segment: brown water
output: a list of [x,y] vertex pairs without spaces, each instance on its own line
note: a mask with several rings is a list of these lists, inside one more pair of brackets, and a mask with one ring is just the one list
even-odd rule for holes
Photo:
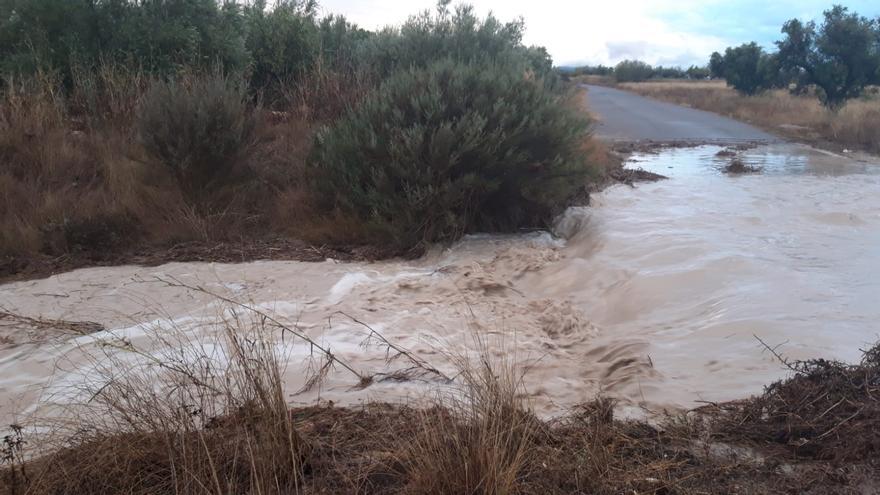
[[[72,390],[95,377],[103,342],[124,340],[162,356],[152,333],[173,327],[194,340],[210,340],[223,309],[212,297],[157,283],[153,277],[172,277],[241,299],[299,326],[363,372],[392,371],[409,365],[401,361],[386,363],[384,348],[362,345],[365,328],[335,313],[345,311],[446,372],[455,373],[447,355],[472,350],[475,335],[487,336],[496,355],[511,355],[528,369],[524,380],[537,412],[551,416],[600,393],[620,398],[626,412],[692,407],[700,402],[733,399],[762,391],[762,386],[786,373],[755,337],[793,358],[822,357],[857,361],[859,349],[879,339],[880,303],[880,166],[787,144],[744,151],[745,162],[764,167],[762,175],[729,176],[719,171],[726,160],[714,157],[719,148],[710,146],[634,156],[631,164],[670,176],[669,180],[636,186],[614,186],[593,197],[593,207],[571,209],[559,222],[557,238],[543,232],[511,236],[474,236],[416,262],[342,263],[257,262],[242,264],[176,263],[153,268],[125,267],[83,269],[42,280],[0,286],[0,306],[25,315],[101,322],[111,330],[87,337],[46,336],[0,327],[0,404],[0,416],[5,421],[33,413],[48,402],[81,400]],[[354,391],[354,376],[337,368],[319,388],[299,395],[311,350],[305,345],[279,338],[277,350],[288,361],[285,377],[292,405],[323,399],[351,405],[367,400],[415,400],[447,385],[431,381],[387,382]],[[225,358],[221,348],[213,354],[221,365]]]

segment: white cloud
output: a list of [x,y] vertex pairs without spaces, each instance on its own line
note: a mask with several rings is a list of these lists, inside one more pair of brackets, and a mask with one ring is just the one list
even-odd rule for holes
[[[729,43],[717,37],[677,31],[656,15],[660,10],[686,12],[699,1],[693,0],[666,1],[644,0],[571,1],[559,0],[473,0],[467,3],[473,4],[482,16],[491,11],[504,21],[523,16],[526,22],[525,43],[546,46],[557,64],[594,63],[613,64],[623,59],[636,57],[653,64],[679,64],[704,63],[712,51],[722,49]],[[327,13],[340,13],[363,27],[371,29],[402,22],[410,15],[426,9],[433,9],[436,3],[432,0],[322,0],[322,6]]]

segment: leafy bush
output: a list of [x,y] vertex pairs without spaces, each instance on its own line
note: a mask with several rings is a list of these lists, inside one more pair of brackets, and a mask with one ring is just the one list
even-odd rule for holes
[[653,71],[652,78],[671,79],[682,79],[687,76],[687,72],[680,67],[670,66],[671,67],[666,67],[660,65],[653,67]]
[[168,82],[155,82],[147,92],[140,107],[136,124],[140,141],[151,156],[170,170],[189,199],[199,201],[204,192],[226,181],[239,157],[247,153],[253,142],[255,123],[254,115],[248,108],[244,85],[233,79],[218,74]]
[[445,59],[423,69],[411,69],[392,76],[359,107],[317,137],[312,162],[318,174],[318,187],[339,211],[359,218],[380,236],[389,236],[399,249],[416,246],[425,241],[447,241],[472,231],[513,231],[520,228],[544,226],[572,194],[584,185],[587,172],[579,149],[589,122],[566,101],[568,94],[549,90],[543,80],[534,78],[522,65],[464,64]]

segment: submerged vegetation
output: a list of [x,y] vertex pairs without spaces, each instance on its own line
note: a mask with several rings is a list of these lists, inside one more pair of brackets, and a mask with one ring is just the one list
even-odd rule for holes
[[[440,2],[436,11],[416,15],[400,26],[369,33],[336,16],[320,17],[315,2],[291,0],[242,4],[212,0],[128,1],[38,0],[6,3],[0,13],[0,68],[3,76],[0,99],[0,273],[7,276],[24,271],[127,259],[162,260],[162,249],[181,246],[211,260],[206,250],[227,243],[286,243],[281,255],[296,257],[311,244],[342,253],[368,249],[372,256],[419,252],[427,242],[453,240],[466,232],[542,227],[601,170],[578,152],[589,139],[586,117],[571,105],[572,91],[560,81],[545,50],[521,44],[523,23],[476,17],[471,8]],[[478,95],[468,84],[484,88]]]

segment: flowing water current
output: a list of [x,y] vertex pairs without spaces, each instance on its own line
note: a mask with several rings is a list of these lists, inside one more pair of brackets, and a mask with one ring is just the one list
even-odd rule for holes
[[[631,187],[619,184],[593,196],[591,208],[571,208],[559,222],[556,236],[541,232],[510,236],[472,236],[450,248],[410,262],[348,263],[255,262],[240,264],[175,263],[156,267],[85,268],[46,279],[0,285],[0,307],[25,316],[101,323],[107,330],[83,336],[0,325],[0,418],[7,423],[62,402],[88,399],[77,392],[108,378],[107,362],[145,366],[193,342],[221,368],[226,359],[224,348],[213,344],[231,308],[211,295],[168,285],[174,279],[241,301],[301,330],[363,374],[388,373],[412,367],[405,357],[388,361],[387,348],[367,339],[368,327],[452,377],[456,359],[484,343],[494,358],[506,358],[523,366],[525,387],[537,412],[552,416],[601,394],[619,398],[624,413],[636,415],[758,394],[766,384],[785,375],[785,370],[758,339],[792,359],[823,357],[857,362],[861,349],[880,338],[880,165],[793,145],[769,145],[740,152],[744,162],[764,168],[762,173],[734,176],[720,170],[731,159],[716,157],[720,147],[704,146],[633,155],[628,165],[664,174],[670,179]],[[337,365],[317,387],[301,391],[317,361],[313,347],[278,333],[276,348],[286,363],[284,377],[291,404],[308,404],[320,399],[348,405],[368,401],[417,401],[447,386],[427,375],[380,381],[361,389],[352,373]]]

